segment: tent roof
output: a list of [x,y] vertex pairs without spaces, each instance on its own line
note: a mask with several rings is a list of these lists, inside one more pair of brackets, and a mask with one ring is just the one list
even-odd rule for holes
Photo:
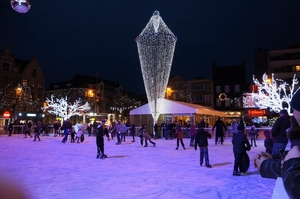
[[[223,112],[215,110],[214,109],[199,105],[176,101],[164,99],[163,98],[162,111],[160,114],[165,114],[182,115],[199,114],[208,115],[223,116],[227,116]],[[131,110],[129,115],[138,115],[151,114],[149,103],[132,110]]]

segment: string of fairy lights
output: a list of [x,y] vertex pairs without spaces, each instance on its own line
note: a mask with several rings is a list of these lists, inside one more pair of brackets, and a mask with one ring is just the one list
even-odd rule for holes
[[140,34],[136,39],[139,57],[144,84],[150,108],[154,121],[158,121],[157,120],[161,111],[162,102],[164,98],[165,92],[169,78],[177,38],[171,31],[161,18],[159,11],[155,11],[146,26]]

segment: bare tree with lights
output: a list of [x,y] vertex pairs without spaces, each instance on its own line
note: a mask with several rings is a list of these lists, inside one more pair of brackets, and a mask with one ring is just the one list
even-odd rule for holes
[[258,89],[258,93],[252,93],[251,95],[254,102],[255,106],[261,109],[265,109],[269,108],[271,112],[272,111],[273,111],[277,113],[284,108],[285,110],[286,108],[290,115],[291,111],[290,104],[292,97],[295,92],[295,87],[298,83],[298,81],[296,77],[296,74],[294,74],[291,85],[280,79],[275,79],[273,73],[271,80],[269,80],[267,75],[265,73],[262,78],[262,83],[260,83],[253,75],[253,81],[255,85]]
[[46,106],[42,107],[42,110],[51,114],[54,114],[64,119],[62,120],[64,121],[69,118],[76,115],[81,116],[86,112],[90,110],[91,107],[90,107],[88,102],[86,102],[83,106],[80,98],[76,100],[75,101],[73,104],[69,103],[68,100],[67,95],[66,97],[56,98],[52,95],[51,94],[51,98],[46,98]]
[[31,96],[31,91],[30,87],[26,86],[21,86],[19,83],[16,88],[13,88],[13,86],[8,84],[6,87],[0,89],[0,110],[10,110],[11,114],[11,119],[16,117],[15,116],[16,111],[23,111],[27,109],[32,109],[36,107],[38,103],[38,101],[37,100],[33,100]]

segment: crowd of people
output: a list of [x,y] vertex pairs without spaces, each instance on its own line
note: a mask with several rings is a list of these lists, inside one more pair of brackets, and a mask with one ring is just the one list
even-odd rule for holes
[[[265,130],[264,133],[265,138],[264,142],[265,150],[254,157],[252,161],[262,177],[275,179],[281,176],[286,192],[290,198],[299,198],[300,194],[299,184],[300,186],[300,89],[294,95],[290,104],[293,111],[293,116],[289,116],[287,110],[283,109],[279,114],[280,116],[273,125],[271,130]],[[233,176],[239,176],[249,168],[249,158],[246,152],[257,146],[256,140],[258,136],[258,131],[255,126],[251,126],[250,131],[246,134],[243,120],[237,121],[233,119],[231,127],[233,152],[234,156]],[[107,126],[105,118],[98,122],[94,122],[85,129],[89,136],[96,135],[96,143],[97,153],[96,158],[104,159],[108,156],[104,152],[104,136],[108,141],[117,137],[116,145],[120,145],[125,142],[126,132],[130,131],[132,138],[131,142],[135,142],[136,134],[136,129],[135,124],[131,123],[126,124],[119,120]],[[206,124],[202,120],[198,125],[188,123],[188,127],[190,135],[190,146],[200,150],[199,158],[200,166],[204,163],[207,168],[211,168],[208,150],[208,139],[213,136],[205,130]],[[62,131],[64,136],[62,142],[66,143],[70,134],[72,143],[80,143],[83,133],[83,129],[79,128],[76,133],[71,122],[68,118],[62,125],[57,120],[53,126],[55,137],[61,135]],[[177,139],[175,150],[179,150],[179,144],[186,150],[183,140],[183,131],[181,122],[177,122],[173,128],[170,124],[166,125],[162,124],[163,130],[163,134],[166,139]],[[40,135],[50,135],[46,124],[39,122],[32,124],[29,122],[23,126],[24,138],[35,136],[33,141],[40,141]],[[156,143],[150,138],[157,139],[158,126],[155,122],[152,137],[148,131],[145,124],[139,129],[138,134],[139,144],[144,147],[148,147],[148,141],[155,147]],[[223,144],[224,140],[224,134],[228,129],[220,117],[213,126],[212,130],[216,129],[215,140],[215,144]],[[9,137],[12,133],[12,123],[8,125]]]

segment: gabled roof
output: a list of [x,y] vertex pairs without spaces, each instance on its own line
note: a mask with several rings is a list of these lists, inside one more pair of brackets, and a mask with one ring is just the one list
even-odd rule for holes
[[[162,101],[162,110],[160,114],[166,114],[181,115],[200,114],[207,115],[222,116],[226,116],[225,113],[215,110],[214,109],[199,105],[176,101],[164,99]],[[149,103],[132,110],[131,110],[129,115],[144,115],[151,114]]]

